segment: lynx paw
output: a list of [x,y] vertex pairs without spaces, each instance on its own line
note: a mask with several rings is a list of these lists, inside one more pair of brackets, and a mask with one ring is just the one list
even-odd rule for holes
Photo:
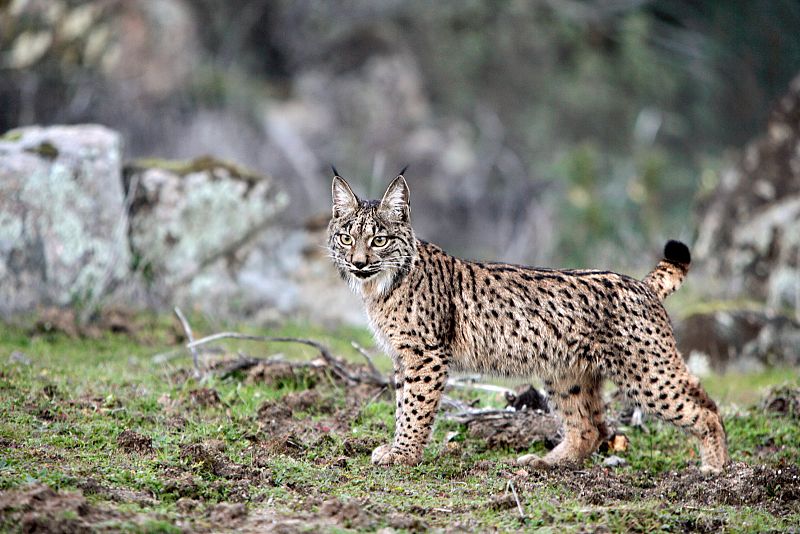
[[388,466],[389,465],[414,465],[418,464],[420,459],[416,457],[412,457],[401,453],[392,447],[392,445],[387,444],[377,447],[373,452],[371,458],[371,464]]
[[542,470],[549,470],[554,466],[548,462],[543,458],[537,455],[533,454],[528,454],[522,456],[517,459],[517,464],[522,466],[526,466],[533,469]]
[[704,475],[708,476],[721,474],[725,468],[722,467],[705,464],[700,467],[700,472]]

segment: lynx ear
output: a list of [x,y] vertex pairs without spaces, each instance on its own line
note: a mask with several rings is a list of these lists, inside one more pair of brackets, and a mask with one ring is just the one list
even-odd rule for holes
[[410,203],[409,201],[410,195],[408,186],[402,174],[399,174],[388,187],[380,203],[379,210],[384,216],[390,219],[406,222],[410,219]]
[[345,180],[336,173],[333,179],[332,186],[332,216],[336,218],[355,211],[359,204],[359,200]]

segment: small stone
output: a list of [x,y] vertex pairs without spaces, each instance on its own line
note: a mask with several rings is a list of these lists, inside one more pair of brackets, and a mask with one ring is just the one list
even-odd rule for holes
[[615,455],[611,455],[604,459],[603,465],[607,467],[619,467],[627,465],[628,462],[623,458]]

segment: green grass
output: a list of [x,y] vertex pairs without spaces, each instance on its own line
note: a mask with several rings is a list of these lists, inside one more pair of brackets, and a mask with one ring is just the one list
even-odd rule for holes
[[[72,339],[59,334],[32,335],[18,328],[5,327],[0,333],[0,490],[17,490],[37,481],[63,491],[82,489],[93,510],[104,511],[95,527],[132,532],[169,532],[233,527],[237,522],[213,523],[212,510],[217,503],[245,502],[249,511],[247,522],[264,514],[278,521],[297,521],[307,529],[447,528],[576,532],[582,529],[604,527],[614,531],[717,531],[754,532],[785,529],[800,522],[800,506],[790,501],[778,511],[764,503],[727,504],[724,498],[710,503],[683,500],[675,479],[698,463],[693,443],[671,427],[657,423],[648,424],[649,432],[629,431],[631,446],[623,455],[630,465],[607,473],[599,454],[592,457],[581,472],[524,475],[509,460],[519,452],[488,449],[483,441],[470,437],[463,426],[440,419],[421,465],[413,467],[374,468],[369,462],[369,449],[389,439],[393,423],[393,404],[386,394],[350,413],[343,386],[324,382],[315,387],[328,408],[296,410],[291,423],[304,449],[270,450],[272,440],[285,440],[280,430],[267,430],[257,412],[264,403],[304,389],[304,384],[290,381],[273,388],[236,377],[198,382],[190,376],[191,358],[182,354],[157,365],[151,356],[176,348],[165,344],[168,321],[162,321],[151,334],[151,343],[144,345],[122,335],[108,335],[96,340]],[[712,395],[721,400],[733,460],[753,465],[784,466],[800,464],[800,431],[796,420],[762,412],[755,404],[768,386],[787,382],[798,385],[797,375],[784,369],[752,375],[734,375],[704,379]],[[242,330],[252,333],[305,337],[322,341],[338,354],[361,364],[349,341],[370,345],[369,333],[354,328],[331,332],[305,325],[291,325],[277,331]],[[288,359],[315,359],[314,349],[289,344],[229,342],[225,348],[265,357],[280,352]],[[324,501],[334,499],[359,501],[364,509],[360,517],[320,520]],[[152,439],[152,453],[128,452],[117,443],[121,432],[129,429]],[[521,522],[516,506],[492,504],[505,493],[508,480],[513,479],[527,518]],[[214,389],[222,402],[208,407],[191,404],[192,392],[201,387]],[[203,461],[185,451],[194,444],[217,444],[216,460]],[[345,412],[352,418],[344,430],[327,432],[316,427],[334,424]],[[465,398],[479,398],[484,405],[499,403],[496,396],[466,391]],[[19,530],[18,524],[0,509],[0,529]],[[222,328],[193,320],[198,334]],[[32,363],[11,363],[9,354],[21,351]],[[88,520],[68,508],[64,521]],[[623,496],[600,495],[608,483]],[[450,431],[457,433],[449,450],[443,440]],[[530,451],[545,452],[542,444],[533,444]],[[379,367],[388,369],[388,360],[378,359]],[[106,489],[90,490],[90,480]]]

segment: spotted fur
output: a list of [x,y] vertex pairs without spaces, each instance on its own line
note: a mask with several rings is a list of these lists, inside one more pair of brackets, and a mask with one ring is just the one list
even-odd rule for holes
[[341,275],[362,298],[377,340],[393,359],[396,385],[396,427],[393,443],[376,448],[371,459],[377,464],[417,464],[428,440],[449,371],[471,371],[509,377],[540,377],[564,426],[564,440],[542,459],[528,454],[517,461],[542,468],[556,464],[577,464],[593,452],[606,436],[600,383],[606,377],[618,385],[631,401],[698,437],[703,470],[719,472],[728,460],[725,431],[716,406],[688,370],[677,349],[670,322],[661,300],[677,289],[686,274],[690,260],[687,246],[674,241],[667,244],[665,258],[643,281],[604,270],[552,270],[500,263],[469,262],[449,255],[435,245],[416,239],[410,223],[409,189],[402,174],[393,181],[380,201],[361,201],[339,175],[333,180],[333,216],[328,229],[328,246],[334,263]]

